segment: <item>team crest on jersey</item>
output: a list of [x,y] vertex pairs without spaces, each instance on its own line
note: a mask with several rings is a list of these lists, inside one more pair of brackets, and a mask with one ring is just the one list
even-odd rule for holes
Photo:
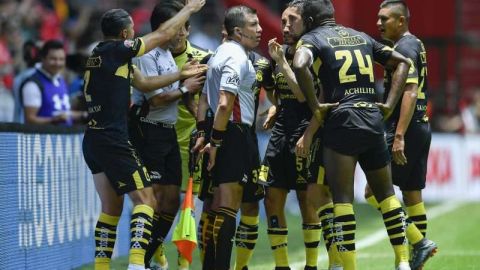
[[124,41],[124,46],[128,48],[132,48],[134,46],[135,42],[136,41],[128,39]]
[[233,73],[233,74],[228,77],[227,76],[226,83],[227,84],[228,84],[232,85],[237,86],[239,85],[239,81],[240,81],[239,77],[237,73]]

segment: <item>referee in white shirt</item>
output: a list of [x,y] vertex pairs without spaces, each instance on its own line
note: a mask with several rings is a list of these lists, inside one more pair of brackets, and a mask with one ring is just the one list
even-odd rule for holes
[[260,41],[262,30],[255,10],[245,6],[236,6],[226,10],[224,23],[228,36],[228,40],[218,47],[214,55],[209,61],[209,69],[207,73],[207,79],[203,91],[207,96],[209,108],[215,113],[213,127],[210,140],[204,150],[210,154],[208,168],[212,173],[213,185],[218,186],[220,198],[215,198],[220,203],[215,217],[214,230],[215,256],[214,269],[219,270],[226,270],[230,268],[230,260],[232,248],[232,240],[234,236],[236,227],[236,215],[242,201],[243,187],[251,178],[248,177],[254,166],[256,144],[250,130],[254,120],[255,100],[252,86],[256,78],[256,73],[252,63],[248,57],[248,52],[257,47]]

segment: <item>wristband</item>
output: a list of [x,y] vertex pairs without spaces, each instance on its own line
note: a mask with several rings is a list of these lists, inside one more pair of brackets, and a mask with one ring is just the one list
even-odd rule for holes
[[218,140],[212,140],[211,138],[210,143],[210,144],[212,147],[216,147],[217,148],[221,146],[222,142],[222,140],[216,141]]
[[197,130],[196,137],[196,138],[205,137],[205,133],[206,135],[205,131],[201,130],[199,130],[198,132]]
[[184,95],[188,93],[189,91],[187,87],[186,86],[182,86],[178,89],[182,94],[183,95]]
[[217,141],[218,143],[218,141],[222,141],[225,133],[225,131],[221,131],[214,128],[212,130],[211,136],[211,140]]

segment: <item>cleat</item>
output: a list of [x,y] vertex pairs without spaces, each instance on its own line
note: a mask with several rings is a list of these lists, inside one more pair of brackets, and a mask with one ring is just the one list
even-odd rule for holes
[[304,270],[317,270],[317,267],[315,266],[306,266],[305,265]]
[[400,262],[398,266],[397,265],[396,270],[411,270],[410,266],[408,262]]
[[162,264],[155,262],[151,263],[151,270],[168,270],[168,261],[165,261],[164,264]]
[[436,253],[437,249],[437,245],[432,241],[425,238],[418,243],[414,245],[413,244],[413,249],[410,264],[411,269],[414,270],[422,270],[424,265],[429,258],[433,256]]
[[144,265],[130,264],[129,263],[127,270],[146,270],[146,269]]
[[343,270],[343,266],[335,265],[334,265],[330,267],[329,270]]

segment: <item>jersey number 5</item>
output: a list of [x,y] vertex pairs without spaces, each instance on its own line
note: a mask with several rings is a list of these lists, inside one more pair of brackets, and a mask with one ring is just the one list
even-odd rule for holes
[[[357,81],[357,74],[348,74],[353,62],[353,56],[351,51],[347,50],[340,50],[335,52],[336,60],[340,60],[344,59],[343,64],[339,71],[339,77],[340,83],[348,83]],[[369,76],[370,82],[374,82],[374,74],[373,69],[372,60],[370,55],[362,55],[361,50],[354,50],[355,57],[358,64],[358,67],[360,74],[367,75]],[[364,56],[366,60],[365,63]]]

